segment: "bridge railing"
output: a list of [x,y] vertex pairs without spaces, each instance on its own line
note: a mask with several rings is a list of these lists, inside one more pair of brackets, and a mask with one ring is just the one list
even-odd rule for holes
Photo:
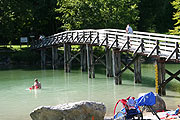
[[110,29],[98,29],[96,30],[92,29],[89,29],[85,30],[77,30],[67,31],[55,34],[47,37],[38,44],[35,45],[36,48],[45,47],[56,45],[58,46],[59,45],[64,43],[81,44],[90,44],[94,45],[105,46],[111,48],[116,48],[120,50],[121,51],[127,51],[125,50],[131,51],[135,54],[138,53],[142,53],[148,56],[149,57],[154,55],[157,56],[166,58],[166,60],[174,59],[179,60],[180,58],[180,50],[179,46],[180,40],[180,36],[170,35],[168,35],[153,33],[144,32],[134,31],[133,34],[126,34],[126,30]]
[[[150,56],[154,55],[166,58],[166,60],[175,59],[179,59],[180,53],[179,54],[180,47],[179,49],[180,36],[168,35],[159,34],[153,33],[140,32],[136,31],[132,34],[126,34],[125,31],[121,30],[108,30],[106,31],[111,32],[106,34],[111,34],[113,33],[121,37],[121,41],[125,41],[124,39],[126,35],[126,37],[130,37],[129,46],[130,46],[129,50],[136,52],[142,52],[147,55]],[[126,46],[125,48],[127,48]]]

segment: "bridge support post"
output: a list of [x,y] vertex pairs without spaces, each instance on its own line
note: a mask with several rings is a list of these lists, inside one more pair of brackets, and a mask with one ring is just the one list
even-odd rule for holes
[[86,43],[87,55],[87,60],[88,72],[89,78],[95,78],[95,75],[93,62],[94,58],[93,60],[93,50],[91,45],[87,44]]
[[45,68],[46,62],[46,50],[47,49],[43,48],[41,50],[41,68]]
[[71,56],[71,44],[69,43],[65,43],[64,46],[64,68],[65,72],[70,72],[71,65],[72,64],[67,61],[70,60]]
[[113,77],[113,73],[112,62],[112,53],[111,49],[110,49],[106,47],[105,49],[106,55],[106,76],[109,77]]
[[155,62],[155,83],[156,93],[158,93],[160,95],[166,95],[165,86],[161,86],[159,89],[159,84],[160,86],[163,82],[164,80],[165,82],[165,59],[160,58],[161,59],[157,59]]
[[86,71],[87,67],[87,56],[86,49],[86,45],[80,45],[81,52],[80,56],[81,54],[81,69],[83,72]]
[[119,50],[120,49],[113,49],[112,54],[113,68],[113,75],[115,80],[115,84],[117,85],[122,84],[121,73],[119,76],[118,73],[120,73],[121,69],[121,54]]
[[141,57],[139,54],[138,57],[135,59],[134,64],[134,82],[137,83],[141,83],[141,79],[142,81],[141,76]]
[[58,55],[57,50],[58,52],[58,48],[56,46],[52,46],[52,68],[55,69],[57,68]]

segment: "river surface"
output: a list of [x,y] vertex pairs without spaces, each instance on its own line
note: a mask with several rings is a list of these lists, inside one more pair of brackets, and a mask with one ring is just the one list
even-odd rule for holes
[[[143,93],[152,91],[155,92],[154,71],[154,64],[142,64],[142,84],[134,84],[133,79],[133,74],[128,70],[123,74],[123,78],[122,85],[115,85],[113,78],[107,78],[105,75],[105,68],[101,67],[97,67],[95,72],[96,78],[89,80],[87,72],[83,72],[79,69],[74,69],[69,73],[65,73],[63,69],[56,70],[48,69],[47,70],[23,68],[13,69],[4,69],[0,70],[0,120],[31,120],[29,113],[39,106],[52,106],[65,103],[74,102],[85,100],[95,101],[102,102],[106,105],[107,109],[106,116],[113,116],[113,109],[115,104],[119,99],[126,98],[129,96],[133,96],[137,98],[139,93]],[[180,102],[180,93],[168,90],[167,91],[167,96],[162,98],[166,101],[167,109],[176,109],[176,107]],[[27,89],[33,84],[33,78],[38,78],[42,85],[42,90],[33,90],[31,91]],[[180,65],[175,64],[171,64],[166,66],[168,68],[173,72],[177,71],[180,67]],[[180,83],[173,79],[172,83],[175,82],[176,86],[180,87]]]

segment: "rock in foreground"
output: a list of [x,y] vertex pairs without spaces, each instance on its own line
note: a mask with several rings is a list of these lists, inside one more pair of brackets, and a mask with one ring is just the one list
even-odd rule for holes
[[[158,111],[166,111],[166,105],[164,101],[159,95],[155,93],[154,95],[156,96],[156,104],[155,104],[152,106],[153,110]],[[140,92],[139,97],[144,95],[145,94],[147,93],[141,93]],[[149,112],[151,111],[147,108],[146,111]]]
[[65,104],[54,106],[42,106],[37,108],[33,111],[30,114],[30,115],[33,120],[92,120],[93,116],[94,118],[94,120],[104,120],[104,117],[106,112],[106,108],[104,104],[102,103],[93,102],[87,101],[80,101],[82,102],[77,102],[73,103]]
[[156,98],[156,104],[151,107],[156,111],[166,111],[166,105],[164,100],[157,94],[155,94]]

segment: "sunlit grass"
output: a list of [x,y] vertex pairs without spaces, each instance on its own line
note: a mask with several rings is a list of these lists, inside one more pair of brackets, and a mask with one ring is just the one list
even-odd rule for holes
[[20,45],[22,46],[18,45],[0,45],[0,48],[7,48],[18,51],[22,49],[22,48],[26,48],[30,46],[26,45]]

